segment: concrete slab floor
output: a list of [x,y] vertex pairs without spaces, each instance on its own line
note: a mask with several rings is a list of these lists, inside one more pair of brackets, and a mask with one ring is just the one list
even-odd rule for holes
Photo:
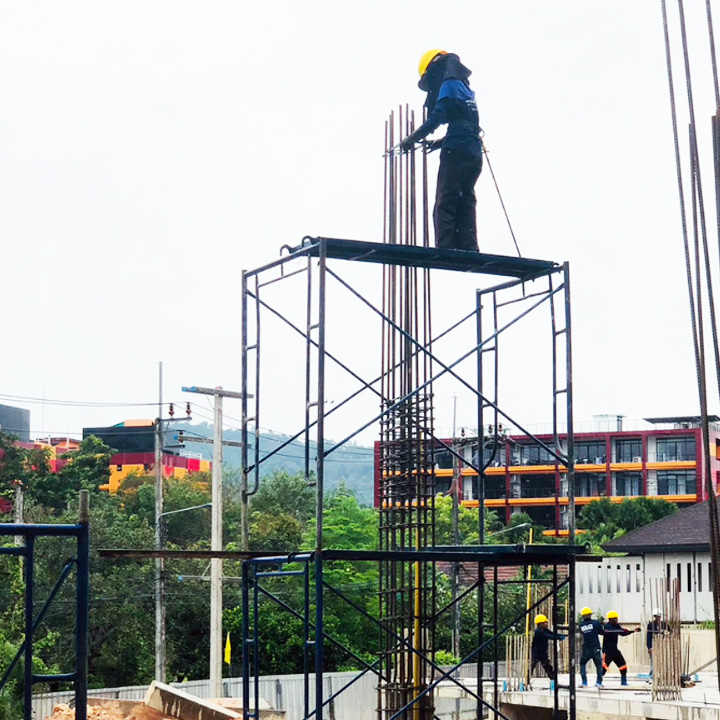
[[[635,675],[629,675],[629,686],[621,687],[619,675],[607,675],[604,680],[604,687],[600,688],[593,686],[581,687],[579,675],[576,698],[578,720],[604,720],[608,718],[622,717],[628,720],[644,719],[663,720],[720,720],[720,693],[716,675],[712,673],[700,673],[695,687],[682,689],[680,701],[653,701],[649,678]],[[544,718],[553,708],[553,694],[548,678],[533,678],[531,690],[519,691],[503,690],[507,685],[500,678],[498,695],[502,713],[514,720],[522,720],[527,717]],[[438,689],[438,696],[472,698],[451,682],[445,680]],[[568,675],[560,675],[559,708],[565,711],[568,706]],[[491,680],[484,680],[483,695],[487,702],[493,703],[494,685]],[[461,682],[474,692],[478,684],[475,678],[466,678]]]

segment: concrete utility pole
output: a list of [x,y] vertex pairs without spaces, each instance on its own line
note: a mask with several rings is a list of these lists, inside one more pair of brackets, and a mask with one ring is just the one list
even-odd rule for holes
[[[16,524],[22,524],[24,521],[24,487],[22,481],[16,479],[13,484],[15,485],[15,496],[14,519]],[[24,546],[25,543],[24,536],[15,536],[14,541],[15,546]]]
[[[222,465],[223,451],[222,428],[222,401],[224,397],[242,399],[242,393],[224,390],[220,387],[210,388],[193,386],[181,388],[184,392],[188,392],[214,396],[214,428],[213,451],[212,486],[211,551],[219,551],[223,550],[222,525]],[[222,615],[222,560],[214,557],[211,561],[211,600],[210,623],[210,678],[211,696],[217,698],[222,697],[222,664],[223,658]]]
[[[164,683],[166,679],[166,617],[164,591],[164,561],[163,557],[157,557],[155,563],[155,679]],[[162,465],[163,443],[162,400],[163,364],[159,361],[159,381],[158,412],[155,431],[155,546],[158,551],[163,550],[162,526],[161,517],[163,513],[163,469]]]

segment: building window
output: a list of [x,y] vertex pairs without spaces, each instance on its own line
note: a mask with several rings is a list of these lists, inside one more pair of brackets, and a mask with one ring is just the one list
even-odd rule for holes
[[575,443],[575,462],[578,464],[600,464],[606,462],[606,446],[605,441],[586,441]]
[[675,495],[696,494],[696,471],[657,471],[657,479],[658,495]]
[[555,465],[556,460],[549,452],[539,445],[533,444],[517,445],[513,452],[513,464],[518,465],[532,466],[537,465]]
[[702,592],[702,563],[698,563],[697,566],[697,576],[698,592]]
[[556,497],[555,475],[529,475],[520,477],[520,497],[527,498]]
[[633,438],[631,439],[619,439],[615,441],[615,462],[626,463],[642,461],[642,440],[639,438]]
[[691,592],[692,590],[692,575],[691,568],[692,570],[692,565],[691,563],[687,563],[687,592]]
[[662,462],[685,461],[692,461],[696,459],[695,437],[686,437],[684,438],[657,438],[656,443],[656,462]]
[[576,497],[598,497],[606,495],[606,475],[602,473],[577,473],[575,476],[575,493]]
[[636,592],[640,592],[641,590],[641,577],[640,579],[641,568],[640,564],[636,564]]
[[626,592],[630,593],[631,591],[631,567],[628,563],[626,566]]
[[614,483],[614,495],[619,496],[637,496],[642,495],[642,474],[639,472],[618,472],[613,473]]

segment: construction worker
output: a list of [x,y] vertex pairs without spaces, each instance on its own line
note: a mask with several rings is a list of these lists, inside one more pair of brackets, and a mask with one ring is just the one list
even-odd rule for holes
[[548,646],[549,640],[564,640],[567,636],[554,633],[548,629],[548,618],[542,614],[538,614],[535,618],[535,630],[532,642],[531,664],[530,673],[532,674],[537,664],[541,664],[549,678],[554,680],[556,676],[554,667],[549,659],[548,650]]
[[669,630],[667,622],[663,620],[663,614],[660,608],[655,608],[653,611],[653,620],[647,624],[646,644],[650,658],[650,675],[652,678],[653,670],[653,644],[654,636],[667,634]]
[[399,144],[405,152],[443,124],[449,125],[443,140],[431,142],[431,148],[441,147],[440,164],[437,182],[434,215],[435,241],[436,247],[472,251],[477,251],[476,202],[474,187],[481,172],[483,159],[478,114],[474,92],[470,89],[468,79],[472,71],[462,65],[458,55],[434,48],[423,55],[419,64],[420,79],[418,86],[427,93],[425,105],[429,113],[424,123]]
[[584,607],[581,611],[582,618],[579,627],[583,640],[580,661],[580,670],[583,686],[587,686],[586,663],[592,659],[595,665],[597,673],[596,686],[602,688],[603,670],[603,665],[601,648],[599,639],[599,635],[604,635],[605,631],[602,625],[599,621],[592,619],[592,610],[588,607]]
[[634,630],[628,630],[620,626],[619,621],[619,616],[616,611],[612,610],[607,613],[607,622],[604,627],[604,637],[602,650],[603,654],[603,677],[608,669],[610,664],[614,662],[617,666],[621,674],[621,685],[628,686],[627,677],[627,664],[623,656],[618,647],[618,641],[620,636],[626,636],[640,631],[639,627]]

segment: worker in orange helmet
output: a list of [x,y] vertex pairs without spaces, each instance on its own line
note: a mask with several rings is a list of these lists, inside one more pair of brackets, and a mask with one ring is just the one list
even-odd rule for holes
[[619,616],[616,611],[612,610],[607,613],[607,622],[604,627],[603,652],[603,677],[606,673],[610,664],[615,663],[620,671],[621,675],[621,685],[628,686],[627,675],[627,664],[618,646],[619,637],[624,636],[631,635],[635,632],[641,632],[639,627],[631,631],[620,626],[619,621]]
[[419,65],[420,80],[418,86],[427,93],[425,105],[429,113],[424,123],[400,143],[401,150],[408,151],[418,142],[444,124],[449,125],[443,140],[431,143],[432,148],[441,147],[434,213],[435,243],[438,248],[477,251],[476,200],[474,188],[482,169],[483,152],[476,101],[468,81],[471,71],[461,63],[458,55],[434,48],[423,55]]

